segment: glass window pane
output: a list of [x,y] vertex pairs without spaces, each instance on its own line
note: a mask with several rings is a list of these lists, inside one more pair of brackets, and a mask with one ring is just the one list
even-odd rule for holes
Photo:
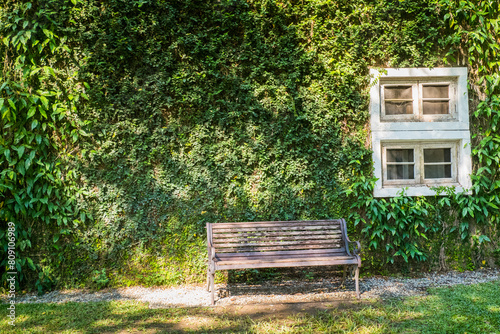
[[387,99],[412,99],[412,86],[384,86],[384,98]]
[[449,113],[449,102],[447,101],[423,101],[423,114],[426,115],[447,114]]
[[387,165],[387,178],[388,180],[409,179],[414,179],[414,165]]
[[428,163],[447,162],[451,162],[451,148],[437,148],[435,149],[424,149],[424,163]]
[[451,172],[451,164],[445,164],[447,165],[442,164],[444,165],[425,165],[424,168],[424,177],[425,179],[446,178],[450,178],[452,177]]
[[448,98],[449,96],[449,85],[424,85],[423,88],[423,98]]
[[388,115],[396,115],[413,114],[413,101],[403,102],[385,101],[385,114]]
[[387,162],[414,162],[413,151],[413,149],[387,149]]

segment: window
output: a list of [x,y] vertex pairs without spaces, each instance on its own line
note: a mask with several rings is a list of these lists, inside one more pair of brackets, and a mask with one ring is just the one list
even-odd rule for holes
[[445,186],[454,186],[458,191],[470,188],[471,159],[470,154],[470,139],[467,90],[467,68],[407,68],[397,69],[371,70],[372,80],[370,95],[370,105],[374,172],[378,180],[373,194],[377,197],[388,197],[395,196],[405,187],[407,195],[413,196],[424,195],[436,195],[430,187]]
[[401,81],[381,80],[381,120],[386,122],[417,121],[448,121],[456,118],[455,95],[456,97],[456,84],[452,77],[445,80],[434,81],[429,79],[425,80],[409,80]]
[[452,185],[457,183],[457,142],[446,142],[436,142],[399,144],[383,143],[382,157],[383,165],[383,186],[432,185],[447,184]]

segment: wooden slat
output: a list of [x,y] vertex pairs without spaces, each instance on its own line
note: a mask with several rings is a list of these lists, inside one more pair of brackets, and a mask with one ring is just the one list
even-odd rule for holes
[[234,228],[228,228],[213,230],[213,234],[216,235],[222,233],[226,233],[230,232],[234,233],[239,232],[255,232],[274,231],[278,232],[279,231],[302,231],[315,230],[319,231],[326,230],[340,230],[340,225],[330,225],[328,226],[301,226],[279,227],[270,227],[260,228],[256,227]]
[[222,245],[228,243],[233,243],[256,242],[271,242],[269,241],[277,242],[284,241],[317,240],[336,241],[341,238],[341,234],[335,235],[319,235],[311,236],[307,235],[295,236],[270,237],[269,238],[263,237],[251,237],[229,238],[223,238],[215,240],[213,244],[216,245]]
[[357,264],[357,260],[355,258],[343,259],[345,258],[340,259],[333,257],[328,260],[324,261],[315,261],[314,258],[308,261],[284,262],[273,262],[251,263],[243,263],[224,265],[219,265],[216,261],[215,265],[217,270],[243,269],[252,268],[267,268],[290,267],[313,266],[328,266],[350,264]]
[[345,248],[341,247],[341,248],[320,249],[298,250],[277,251],[255,252],[248,252],[226,253],[219,253],[221,258],[223,257],[238,256],[248,257],[255,256],[260,256],[263,254],[271,256],[290,255],[304,255],[306,254],[310,256],[324,255],[325,254],[334,253],[345,252]]
[[329,244],[335,244],[335,242],[331,240],[319,240],[315,239],[315,240],[288,241],[279,241],[257,242],[253,242],[251,239],[246,242],[232,243],[223,243],[215,246],[216,249],[224,248],[241,247],[256,247],[269,246],[302,245],[306,245]]
[[229,238],[238,237],[236,238],[243,237],[256,237],[263,236],[267,237],[292,236],[300,236],[304,235],[313,236],[320,236],[325,235],[329,236],[340,235],[342,230],[338,229],[336,230],[313,230],[305,232],[303,231],[292,231],[270,232],[240,232],[220,233],[216,234],[218,239]]
[[301,254],[295,255],[287,255],[283,254],[279,255],[268,255],[265,253],[259,255],[245,256],[225,256],[222,253],[220,256],[216,257],[216,261],[220,262],[237,261],[235,262],[258,261],[262,261],[267,260],[272,261],[294,259],[302,259],[325,258],[347,256],[351,258],[352,256],[347,255],[345,252],[331,252],[327,253],[319,253],[314,256]]
[[315,226],[336,225],[340,225],[340,220],[316,220],[312,221],[280,221],[258,222],[248,222],[226,223],[217,223],[211,224],[214,231],[220,228],[239,228],[259,226],[260,227],[269,227],[292,226]]
[[217,252],[235,252],[262,251],[286,250],[312,249],[331,248],[336,245],[331,244],[326,244],[304,245],[281,246],[259,247],[247,247],[247,246],[228,248],[220,248]]
[[227,260],[223,260],[219,261],[219,265],[228,264],[235,264],[242,263],[240,264],[261,263],[270,263],[297,262],[320,261],[328,261],[334,258],[336,259],[343,260],[354,259],[354,257],[345,255],[345,256],[338,255],[336,256],[325,256],[310,258],[301,257],[281,258],[273,258],[265,257],[259,258],[247,259],[233,260],[235,259]]

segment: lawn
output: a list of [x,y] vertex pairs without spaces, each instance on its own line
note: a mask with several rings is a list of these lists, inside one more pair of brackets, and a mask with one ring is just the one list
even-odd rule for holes
[[149,309],[147,304],[131,301],[121,301],[86,303],[46,304],[18,304],[16,310],[17,316],[15,328],[8,326],[6,304],[0,305],[0,333],[7,333],[182,333],[186,332],[193,333],[500,333],[500,280],[489,283],[434,289],[426,296],[381,302],[377,301],[357,303],[346,309],[333,308],[308,314],[298,314],[284,318],[276,318],[271,315],[259,318],[226,311],[220,308],[187,308]]

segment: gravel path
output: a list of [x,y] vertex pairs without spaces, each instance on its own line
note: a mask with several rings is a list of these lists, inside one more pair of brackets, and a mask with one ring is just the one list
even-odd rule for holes
[[[260,285],[237,284],[223,285],[216,285],[219,297],[217,306],[236,305],[311,302],[318,302],[343,299],[351,299],[355,297],[353,281],[348,279],[344,287],[339,278],[310,281],[297,281],[267,282]],[[185,286],[173,288],[154,288],[134,287],[102,290],[97,292],[91,292],[83,290],[54,291],[41,296],[27,294],[16,298],[17,303],[56,303],[121,300],[134,300],[149,303],[151,308],[209,306],[210,295],[203,286]],[[500,280],[500,269],[489,269],[472,272],[464,272],[430,273],[421,278],[408,278],[374,277],[360,279],[361,299],[376,298],[394,298],[426,294],[429,287],[442,287],[460,284],[472,284]]]

